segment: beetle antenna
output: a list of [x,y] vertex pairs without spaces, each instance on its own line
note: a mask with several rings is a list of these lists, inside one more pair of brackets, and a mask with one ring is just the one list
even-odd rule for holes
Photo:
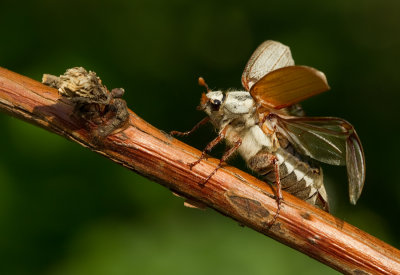
[[198,83],[200,86],[204,86],[206,88],[207,92],[210,92],[211,91],[208,86],[203,77],[199,77],[198,79]]

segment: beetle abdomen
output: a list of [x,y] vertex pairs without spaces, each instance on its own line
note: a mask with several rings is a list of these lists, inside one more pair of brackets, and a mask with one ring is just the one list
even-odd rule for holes
[[[310,160],[296,153],[290,145],[286,149],[278,148],[273,154],[278,158],[281,188],[287,192],[320,208],[328,212],[329,212],[329,208],[327,196],[323,182],[323,178],[322,169],[318,166],[314,165]],[[275,184],[276,179],[273,165],[269,156],[271,154],[262,150],[254,156],[248,162],[251,169],[264,177],[270,183]]]

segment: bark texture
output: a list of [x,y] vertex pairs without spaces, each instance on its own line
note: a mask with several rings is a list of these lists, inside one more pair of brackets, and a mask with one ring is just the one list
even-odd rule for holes
[[74,105],[69,101],[60,97],[58,91],[29,78],[4,69],[0,67],[0,110],[30,122],[78,143],[160,184],[191,201],[206,205],[250,228],[271,237],[324,263],[341,272],[349,274],[400,274],[400,251],[345,222],[294,197],[287,193],[283,192],[284,199],[279,217],[270,229],[268,225],[274,215],[277,206],[273,190],[265,183],[239,170],[229,166],[222,168],[202,187],[203,180],[217,167],[218,160],[210,158],[201,162],[191,170],[187,164],[195,161],[200,157],[200,152],[150,125],[130,110],[128,125],[103,139],[94,141],[91,131],[78,119],[73,117]]

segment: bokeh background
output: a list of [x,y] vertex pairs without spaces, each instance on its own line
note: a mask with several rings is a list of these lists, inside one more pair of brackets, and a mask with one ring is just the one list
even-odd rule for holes
[[[161,1],[53,1],[43,0],[24,2],[2,0],[0,4],[0,65],[38,80],[43,73],[61,74],[69,67],[80,66],[95,71],[109,88],[125,87],[125,98],[130,108],[153,125],[165,131],[189,129],[204,116],[195,109],[203,89],[197,86],[197,76],[204,76],[211,88],[240,88],[240,75],[250,55],[263,40],[274,39],[290,46],[296,63],[315,67],[325,72],[332,90],[308,100],[302,104],[309,116],[335,116],[347,119],[355,126],[364,146],[367,163],[367,178],[364,191],[356,207],[349,204],[345,168],[323,166],[333,214],[398,248],[400,243],[399,230],[400,204],[399,141],[400,1],[345,0],[335,1],[185,1],[181,0]],[[184,208],[182,200],[163,187],[129,171],[90,151],[46,131],[0,113],[0,274],[44,274],[49,275],[118,274],[333,274],[337,272],[296,251],[248,229],[211,210],[202,211]],[[215,134],[211,127],[206,127],[184,141],[201,149]],[[246,169],[242,160],[236,159],[231,164]],[[218,157],[223,147],[219,147],[213,155]]]

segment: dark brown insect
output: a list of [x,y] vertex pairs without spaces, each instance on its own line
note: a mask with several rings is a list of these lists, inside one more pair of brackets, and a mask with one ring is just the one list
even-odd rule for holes
[[125,89],[119,88],[113,89],[111,92],[103,85],[99,77],[92,71],[87,71],[81,67],[75,67],[67,70],[64,74],[58,77],[52,75],[44,74],[42,82],[48,85],[58,89],[59,93],[65,98],[74,103],[74,112],[76,116],[85,120],[87,128],[91,131],[93,137],[93,141],[97,142],[114,132],[123,129],[129,117],[129,113],[125,102],[122,98]]

